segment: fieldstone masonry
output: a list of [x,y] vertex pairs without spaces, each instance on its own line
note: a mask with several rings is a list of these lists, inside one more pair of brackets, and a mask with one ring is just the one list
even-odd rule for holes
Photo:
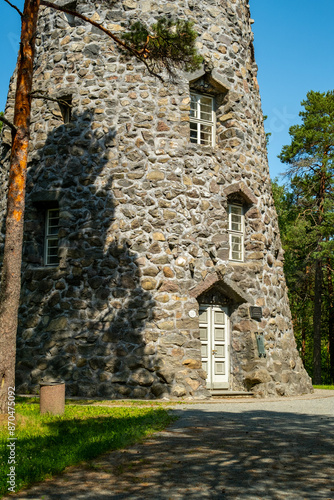
[[[149,74],[143,65],[122,52],[105,36],[92,27],[42,7],[37,42],[27,196],[22,294],[17,356],[17,391],[36,392],[42,379],[60,377],[65,380],[68,395],[143,398],[210,397],[201,360],[198,311],[200,303],[228,305],[231,326],[229,390],[254,391],[258,396],[291,395],[312,391],[311,384],[299,358],[293,334],[283,267],[283,256],[267,164],[265,134],[256,74],[249,7],[246,0],[131,0],[100,2],[78,0],[76,9],[120,35],[134,19],[152,23],[161,15],[192,19],[199,34],[197,46],[204,59],[203,68],[194,75],[180,74],[178,82],[160,81]],[[190,143],[189,121],[190,89],[212,95],[216,98],[216,143],[214,147]],[[229,262],[228,202],[241,202],[245,210],[244,262]],[[48,267],[43,264],[45,209],[59,206],[59,266]],[[10,131],[5,127],[2,142],[2,183],[1,216],[4,221]],[[66,123],[58,103],[42,97],[71,100],[71,120]],[[264,333],[266,357],[258,357],[255,333]],[[13,115],[14,78],[11,85],[5,115]],[[262,319],[251,319],[250,306],[262,307]]]

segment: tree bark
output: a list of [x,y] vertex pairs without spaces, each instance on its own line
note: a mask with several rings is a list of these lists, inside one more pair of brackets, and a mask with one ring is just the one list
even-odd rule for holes
[[305,367],[306,348],[306,329],[303,315],[302,315],[301,334],[302,339],[301,356],[304,367]]
[[330,376],[330,383],[334,383],[334,290],[331,265],[331,261],[332,260],[328,259],[327,266],[327,280],[328,302],[328,336],[329,350],[330,368],[329,372]]
[[315,272],[314,295],[314,302],[313,325],[313,383],[316,385],[321,385],[322,381],[321,372],[321,330],[322,308],[322,281],[323,277],[322,268],[322,263],[318,258],[315,263]]
[[35,48],[35,38],[40,0],[26,0],[22,20],[20,48],[17,67],[17,84],[15,100],[14,125],[17,131],[13,135],[9,176],[6,225],[6,234],[3,264],[1,279],[0,304],[0,414],[7,413],[8,387],[15,387],[15,367],[17,320],[20,294],[24,211],[26,174],[28,154],[31,105],[31,96],[33,72],[33,64]]

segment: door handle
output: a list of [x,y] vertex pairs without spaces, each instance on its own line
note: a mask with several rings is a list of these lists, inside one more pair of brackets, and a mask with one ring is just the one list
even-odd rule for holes
[[217,350],[215,349],[213,349],[212,352],[213,355],[217,353]]

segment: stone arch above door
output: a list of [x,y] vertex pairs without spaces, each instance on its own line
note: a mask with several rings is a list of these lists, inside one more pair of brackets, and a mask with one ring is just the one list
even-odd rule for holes
[[210,290],[214,288],[214,292],[218,295],[223,299],[225,296],[225,300],[239,304],[244,303],[249,303],[253,305],[253,298],[242,290],[235,282],[228,278],[218,272],[214,272],[209,275],[200,283],[190,290],[190,296],[196,299],[205,294],[207,295]]
[[200,283],[190,290],[190,297],[197,299],[199,310],[199,337],[201,344],[201,356],[203,369],[207,376],[206,380],[207,388],[214,394],[218,391],[230,390],[232,382],[231,369],[232,364],[231,351],[232,328],[233,322],[233,315],[240,305],[245,303],[253,304],[253,298],[243,291],[238,284],[226,276],[229,266],[217,266],[216,271],[211,273]]

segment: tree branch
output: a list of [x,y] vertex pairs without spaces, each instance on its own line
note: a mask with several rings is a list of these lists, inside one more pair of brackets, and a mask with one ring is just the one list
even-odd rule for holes
[[70,108],[73,106],[66,101],[61,98],[57,99],[58,98],[52,98],[47,96],[42,93],[43,94],[38,94],[38,91],[34,91],[30,93],[31,97],[37,99],[41,99],[50,101],[62,104]]
[[2,122],[10,128],[12,132],[12,134],[16,134],[17,130],[17,129],[14,125],[3,116],[0,116],[0,121]]
[[53,3],[46,0],[41,0],[40,4],[49,8],[69,14],[79,18],[97,28],[103,32],[112,39],[119,45],[129,52],[139,60],[144,63],[150,73],[151,74],[156,77],[163,81],[163,78],[149,67],[148,63],[144,60],[143,54],[129,45],[119,38],[106,28],[89,18],[77,12],[64,7],[59,6]]
[[164,82],[164,80],[161,75],[160,75],[153,70],[152,69],[144,58],[141,57],[136,55],[136,58],[142,62],[146,67],[149,73],[153,76],[157,78],[162,82]]
[[13,4],[8,0],[3,0],[19,13],[20,16],[23,17],[23,13],[20,11],[18,7]]
[[139,52],[134,49],[128,45],[115,35],[107,29],[101,25],[89,18],[75,11],[69,9],[65,7],[61,7],[51,2],[45,0],[41,0],[41,5],[72,15],[81,19],[99,29],[109,36],[111,38],[118,44],[138,57],[139,57]]

